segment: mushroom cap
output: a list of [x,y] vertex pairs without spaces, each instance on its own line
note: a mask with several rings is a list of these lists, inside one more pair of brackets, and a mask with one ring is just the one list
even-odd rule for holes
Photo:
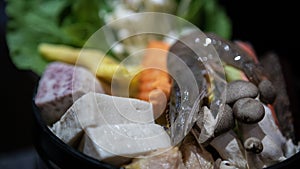
[[224,160],[223,161],[219,158],[215,161],[214,166],[214,168],[219,169],[237,169],[237,166],[236,168],[233,164],[232,165],[230,161]]
[[256,154],[258,154],[262,152],[263,150],[263,145],[261,141],[262,140],[257,139],[259,138],[253,137],[249,137],[249,138],[245,140],[244,144],[244,148],[248,151],[252,152]]
[[226,104],[224,107],[224,111],[219,112],[219,114],[217,116],[217,121],[215,126],[214,135],[215,137],[230,130],[230,129],[234,128],[235,124],[234,115],[233,117],[233,112],[230,106]]
[[260,94],[260,99],[263,103],[268,104],[269,104],[273,103],[276,97],[276,91],[273,85],[269,80],[265,79],[261,81],[258,86]]
[[235,102],[235,103],[233,106],[233,113],[236,119],[241,122],[244,123],[249,124],[253,124],[258,122],[262,120],[265,114],[265,111],[262,103],[257,100],[250,98],[242,98]]
[[228,83],[227,87],[226,96],[226,103],[229,103],[227,104],[233,103],[239,99],[244,98],[255,98],[258,94],[258,88],[252,83],[247,81],[239,80],[235,80],[237,81],[233,81],[229,83]]

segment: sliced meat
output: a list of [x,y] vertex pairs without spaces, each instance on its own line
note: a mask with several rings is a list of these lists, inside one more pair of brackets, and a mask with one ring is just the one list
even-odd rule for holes
[[282,71],[282,67],[280,63],[279,56],[278,56],[274,53],[269,53],[267,54],[261,58],[260,62],[261,62],[268,78],[272,83],[277,93],[273,106],[275,110],[279,124],[280,129],[283,134],[285,137],[293,139],[295,142],[295,135],[294,133],[295,131],[293,123],[293,116],[291,110],[289,97],[287,91],[286,80]]

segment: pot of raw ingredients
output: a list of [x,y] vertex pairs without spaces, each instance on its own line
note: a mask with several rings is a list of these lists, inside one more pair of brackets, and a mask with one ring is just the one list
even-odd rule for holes
[[[84,67],[72,65],[58,61],[50,63],[39,81],[33,103],[36,126],[35,145],[42,159],[48,167],[57,168],[139,168],[171,166],[171,168],[229,167],[236,168],[294,168],[299,158],[299,148],[295,141],[292,115],[288,107],[289,103],[284,78],[278,57],[274,54],[269,54],[258,58],[249,44],[240,41],[234,42],[223,39],[215,34],[192,31],[180,37],[169,46],[163,41],[151,41],[139,64],[142,68],[129,69],[135,74],[129,80],[123,77],[125,71],[117,71],[115,82],[111,80],[111,86],[106,86],[106,82],[100,81]],[[48,52],[47,48],[59,50],[60,46],[45,44],[39,50]],[[129,88],[129,96],[125,96],[123,90],[126,83]],[[85,56],[91,53],[90,49],[83,49],[81,55]],[[222,64],[213,58],[205,57],[216,55],[220,58]],[[145,89],[143,85],[149,85],[151,90]],[[53,115],[50,110],[55,113],[62,112],[61,114]],[[156,56],[166,59],[152,59]],[[77,51],[72,47],[67,49]],[[164,84],[156,82],[163,82],[167,79]],[[129,65],[123,64],[124,68]]]
[[[224,10],[216,1],[175,1],[171,0],[157,1],[152,0],[142,1],[64,1],[38,1],[32,0],[31,3],[8,1],[7,13],[10,18],[8,25],[8,45],[14,62],[18,67],[31,69],[40,76],[32,101],[34,117],[34,144],[39,155],[38,167],[51,169],[114,168],[136,169],[151,168],[178,168],[182,169],[215,168],[295,168],[300,157],[298,140],[295,135],[294,120],[290,107],[290,100],[287,91],[283,69],[277,55],[273,53],[257,57],[254,46],[242,41],[230,40],[231,27],[229,19]],[[21,10],[26,16],[18,17]]]

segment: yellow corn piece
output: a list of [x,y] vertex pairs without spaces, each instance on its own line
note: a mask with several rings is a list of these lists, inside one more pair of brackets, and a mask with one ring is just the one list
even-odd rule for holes
[[[139,71],[139,67],[126,67],[122,65],[117,61],[98,50],[92,49],[80,49],[65,45],[50,44],[46,43],[43,43],[38,46],[38,50],[42,56],[51,61],[59,61],[71,64],[78,65],[85,67],[91,71],[96,76],[111,87],[112,79],[114,80],[113,84],[117,84],[117,86],[129,84],[129,96],[131,97],[135,94],[138,82],[134,77],[137,73]],[[115,91],[113,95],[123,96],[128,95],[128,88],[123,88],[119,87],[116,89],[111,89]],[[111,90],[110,88],[106,90]],[[109,91],[109,93],[113,91]]]
[[43,43],[38,46],[39,53],[47,59],[53,61],[61,61],[66,63],[79,65],[87,68],[98,77],[108,82],[111,82],[113,76],[117,71],[119,75],[128,76],[129,73],[126,68],[122,66],[116,61],[110,57],[106,55],[100,51],[92,49],[80,49],[65,45],[59,45]]

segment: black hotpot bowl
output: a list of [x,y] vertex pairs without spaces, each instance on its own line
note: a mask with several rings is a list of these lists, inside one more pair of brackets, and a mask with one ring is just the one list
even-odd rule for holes
[[[33,96],[32,105],[33,103],[34,125],[34,145],[39,156],[40,160],[42,164],[41,164],[39,169],[100,169],[118,169],[118,167],[102,162],[84,154],[66,144],[55,135],[47,126],[44,122],[40,114],[39,108],[35,105]],[[294,169],[299,168],[300,152],[282,162],[276,164],[267,168],[268,169]]]
[[[289,30],[296,28],[292,26],[286,27],[288,24],[287,20],[280,20],[280,25],[278,19],[284,14],[280,12],[283,7],[292,6],[287,3],[282,3],[278,1],[277,6],[270,8],[270,5],[265,6],[261,5],[260,1],[239,1],[235,2],[227,1],[221,1],[226,6],[231,17],[234,22],[233,27],[234,35],[233,39],[241,39],[248,40],[254,44],[259,53],[260,48],[266,50],[277,48],[279,48],[279,52],[282,51],[284,52],[279,54],[286,54],[287,49],[297,49],[299,48],[294,46],[298,43],[277,43],[278,39],[283,40],[287,38],[290,40],[294,39],[293,36],[286,36],[286,34],[279,34],[276,32],[276,40],[271,40],[274,39],[274,35],[272,31],[274,27],[285,32],[294,32]],[[117,167],[99,161],[82,153],[66,144],[50,131],[42,119],[38,108],[32,99],[34,120],[34,145],[43,164],[48,169],[58,169],[56,168],[65,169],[116,169]],[[282,162],[276,164],[272,166],[268,167],[268,169],[295,169],[300,167],[300,151],[298,153]],[[298,68],[298,62],[294,62],[294,57],[286,57],[294,68]],[[258,21],[259,23],[268,21],[269,27],[266,23],[264,26],[254,26]],[[253,9],[255,9],[258,17],[253,18]],[[295,122],[294,124],[300,123],[300,118],[294,118]],[[288,18],[292,18],[291,12],[285,14]],[[269,18],[276,18],[276,22],[271,22]],[[266,12],[265,9],[275,9],[271,12]],[[261,40],[261,37],[265,37],[262,39],[270,39],[266,42]],[[294,114],[299,111],[298,106],[296,111],[292,111]],[[288,79],[294,79],[294,77],[288,77]],[[248,25],[252,25],[250,30]],[[300,136],[296,137],[299,141]],[[250,5],[249,9],[245,7]],[[273,4],[277,2],[271,1]],[[251,16],[247,14],[251,12]],[[294,101],[294,105],[298,105]],[[295,130],[299,130],[296,126]],[[295,134],[299,135],[299,131]],[[292,9],[287,11],[293,11]],[[288,42],[287,40],[282,42]],[[299,54],[298,51],[296,56]],[[289,56],[294,56],[290,54]]]
[[33,129],[34,127],[33,137],[34,135],[34,145],[37,152],[41,161],[38,165],[39,169],[96,169],[117,169],[119,168],[102,162],[101,162],[86,155],[66,144],[55,135],[47,126],[41,117],[39,108],[35,104],[33,98],[32,105],[33,103],[34,124]]

